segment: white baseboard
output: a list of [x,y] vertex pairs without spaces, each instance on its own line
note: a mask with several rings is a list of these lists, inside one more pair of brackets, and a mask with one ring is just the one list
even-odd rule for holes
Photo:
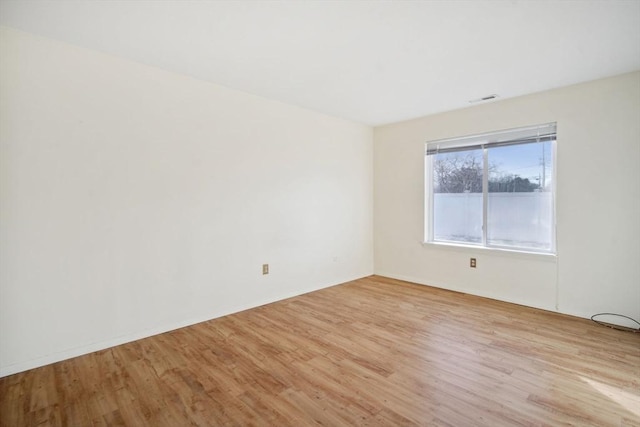
[[350,278],[346,278],[337,282],[315,287],[299,292],[293,292],[280,295],[275,298],[271,298],[260,301],[256,301],[245,305],[241,305],[225,310],[213,312],[203,316],[169,324],[163,326],[129,334],[106,340],[88,344],[58,352],[53,353],[40,357],[4,366],[0,368],[0,378],[65,360],[146,338],[228,315],[279,301],[337,285],[369,276],[369,275]]
[[481,297],[520,305],[554,312],[559,312],[552,306],[547,306],[530,303],[532,302],[510,298],[506,298],[488,293],[472,292],[468,290],[446,284],[414,277],[385,272],[376,272],[375,275],[392,278],[393,279],[401,280],[418,284],[467,294]]

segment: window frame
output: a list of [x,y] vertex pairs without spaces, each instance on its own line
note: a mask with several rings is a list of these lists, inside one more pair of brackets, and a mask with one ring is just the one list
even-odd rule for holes
[[[502,130],[473,135],[425,142],[424,177],[425,192],[424,207],[424,235],[423,243],[436,245],[501,251],[519,253],[556,256],[557,252],[557,227],[556,204],[557,174],[557,122],[553,122],[539,125]],[[551,210],[552,220],[550,242],[552,246],[548,249],[542,249],[491,244],[487,240],[488,231],[489,157],[489,150],[493,147],[545,142],[551,142],[551,186],[549,190],[551,194]],[[438,154],[440,147],[444,147],[444,151],[465,151],[478,147],[482,148],[483,163],[482,180],[482,241],[478,243],[444,240],[436,240],[434,230],[434,185],[433,181],[434,169],[433,164],[434,154]]]

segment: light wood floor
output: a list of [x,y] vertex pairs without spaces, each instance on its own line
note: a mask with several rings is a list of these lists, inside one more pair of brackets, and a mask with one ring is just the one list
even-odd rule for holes
[[0,379],[0,414],[2,426],[45,425],[83,426],[94,425],[165,426],[208,425],[305,426],[410,425],[475,426],[548,425],[603,426],[640,425],[640,334],[623,332],[596,325],[590,321],[374,276]]

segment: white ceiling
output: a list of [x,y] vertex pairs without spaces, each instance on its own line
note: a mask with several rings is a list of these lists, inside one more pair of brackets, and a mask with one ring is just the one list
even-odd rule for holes
[[0,0],[0,24],[130,59],[222,85],[370,125],[378,125],[468,106],[470,100],[494,93],[507,98],[640,69],[640,1],[406,1],[173,1],[169,0],[107,1],[51,1]]

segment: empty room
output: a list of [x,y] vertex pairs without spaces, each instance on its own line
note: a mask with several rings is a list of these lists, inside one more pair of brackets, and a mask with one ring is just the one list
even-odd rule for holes
[[640,1],[382,1],[0,0],[0,427],[31,426],[640,426]]

